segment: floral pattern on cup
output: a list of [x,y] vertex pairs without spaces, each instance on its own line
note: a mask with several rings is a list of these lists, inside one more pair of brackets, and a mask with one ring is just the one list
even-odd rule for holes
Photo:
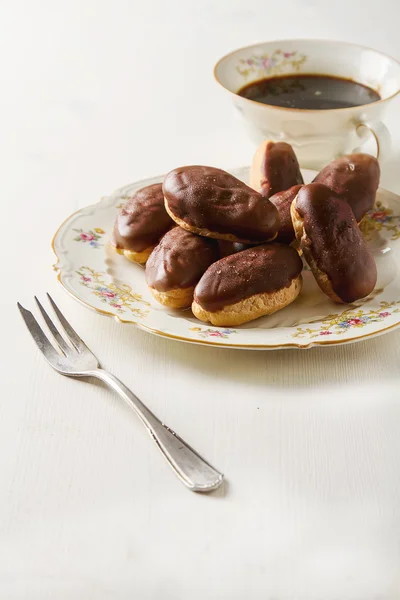
[[200,327],[190,327],[190,331],[196,332],[201,339],[214,338],[219,338],[228,339],[230,335],[238,333],[235,329],[224,328],[218,329],[208,328],[204,329]]
[[98,242],[106,232],[102,229],[97,227],[86,231],[82,229],[74,229],[72,230],[78,234],[74,239],[74,241],[86,243],[90,246],[94,248],[98,248],[104,245]]
[[393,241],[400,239],[400,216],[393,215],[393,210],[387,208],[379,201],[377,201],[375,207],[365,216],[360,225],[361,230],[365,239],[369,241],[373,239],[377,232],[386,231],[391,235],[390,240]]
[[253,76],[265,77],[267,75],[278,75],[282,73],[289,72],[299,71],[301,67],[307,60],[307,56],[296,51],[289,52],[278,49],[271,54],[266,53],[260,54],[253,54],[247,58],[243,58],[239,59],[239,63],[236,68],[240,75],[246,78]]
[[[318,329],[297,327],[296,333],[292,334],[292,338],[301,338],[309,336],[315,338],[320,336],[341,335],[346,333],[355,328],[362,328],[373,323],[380,322],[396,313],[400,313],[400,308],[394,308],[400,304],[400,301],[386,302],[381,301],[379,310],[364,311],[363,309],[353,310],[349,309],[339,314],[330,315],[322,320],[322,324]],[[389,311],[390,307],[394,309]]]
[[76,272],[79,277],[79,283],[84,286],[91,289],[93,294],[103,303],[114,309],[116,313],[123,314],[127,312],[136,317],[143,318],[148,314],[148,310],[144,310],[135,306],[139,303],[145,306],[149,306],[149,303],[143,300],[141,294],[133,293],[131,287],[124,283],[119,287],[112,283],[107,283],[104,278],[106,277],[104,273],[97,272],[93,269],[87,266],[83,266]]

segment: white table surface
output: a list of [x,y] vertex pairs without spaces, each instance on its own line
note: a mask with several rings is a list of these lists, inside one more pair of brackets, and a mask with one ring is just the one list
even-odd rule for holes
[[[127,599],[398,600],[400,591],[400,332],[355,345],[306,351],[248,352],[190,346],[158,338],[91,313],[66,295],[55,279],[50,241],[59,223],[72,212],[124,184],[183,164],[204,163],[227,168],[249,164],[253,150],[230,110],[228,99],[212,80],[212,65],[218,57],[237,46],[278,37],[322,37],[360,42],[400,57],[400,34],[395,1],[314,0],[277,2],[233,0],[63,1],[17,1],[0,3],[1,79],[2,266],[0,448],[0,598],[7,600]],[[129,385],[153,410],[226,474],[228,484],[208,497],[189,493],[171,473],[133,413],[103,386],[61,378],[49,368],[34,347],[14,306],[17,300],[32,308],[34,293],[42,295],[49,290],[103,364]],[[382,183],[400,193],[399,158],[396,152],[384,167]],[[400,149],[399,101],[394,102],[386,120]]]

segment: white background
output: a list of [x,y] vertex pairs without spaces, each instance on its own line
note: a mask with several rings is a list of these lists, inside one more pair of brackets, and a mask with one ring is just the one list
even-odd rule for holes
[[[2,267],[0,441],[0,598],[37,600],[104,599],[398,600],[400,593],[400,332],[351,346],[304,351],[246,352],[184,345],[152,336],[94,314],[70,299],[56,283],[49,242],[64,217],[124,184],[189,163],[231,167],[249,164],[253,149],[230,110],[229,100],[213,80],[212,67],[217,58],[238,46],[281,37],[311,37],[341,39],[371,45],[400,58],[400,33],[395,0],[301,0],[151,1],[3,0],[0,4],[1,117],[0,140]],[[226,487],[206,497],[188,492],[169,470],[134,415],[101,385],[64,379],[50,369],[34,347],[15,308],[16,299],[33,308],[33,295],[50,291],[102,363],[130,386],[154,411],[227,475]],[[383,185],[400,193],[399,160],[396,153],[383,170]],[[394,102],[387,120],[397,144],[400,139],[399,101]]]

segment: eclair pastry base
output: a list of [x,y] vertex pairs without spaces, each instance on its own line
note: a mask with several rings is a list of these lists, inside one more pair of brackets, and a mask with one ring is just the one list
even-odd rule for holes
[[311,243],[304,230],[303,224],[303,220],[296,209],[295,206],[297,196],[292,203],[291,208],[291,213],[292,221],[298,243],[301,250],[315,278],[317,283],[323,292],[333,301],[337,303],[345,303],[337,295],[334,291],[330,280],[326,273],[325,273],[319,269],[311,252]]
[[116,247],[111,244],[111,246],[117,253],[122,255],[130,261],[141,265],[145,265],[149,256],[155,247],[155,245],[149,247],[140,252],[133,251]]
[[188,224],[183,220],[175,216],[169,208],[167,199],[164,196],[165,202],[165,208],[168,214],[175,222],[179,226],[187,231],[204,237],[208,237],[213,239],[217,239],[224,240],[232,242],[238,242],[251,245],[272,241],[277,237],[278,233],[277,231],[273,237],[264,240],[260,240],[256,242],[244,238],[240,238],[232,234],[225,234],[217,232],[213,232],[207,229],[195,227]]
[[226,306],[221,310],[214,312],[207,311],[200,306],[195,300],[192,305],[192,310],[194,314],[199,320],[210,323],[216,326],[237,326],[256,319],[263,316],[272,314],[275,312],[284,308],[293,302],[300,292],[302,285],[302,276],[300,275],[291,281],[290,286],[281,289],[274,292],[257,294],[231,305]]
[[190,307],[193,301],[194,290],[195,288],[194,286],[186,288],[175,289],[165,292],[161,292],[149,286],[149,289],[156,300],[161,304],[170,308],[186,308]]

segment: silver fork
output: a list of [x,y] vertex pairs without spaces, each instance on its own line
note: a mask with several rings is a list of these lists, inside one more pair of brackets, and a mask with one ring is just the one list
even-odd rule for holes
[[120,381],[113,375],[100,367],[98,360],[68,322],[48,293],[50,303],[57,317],[66,338],[71,345],[67,344],[65,340],[35,295],[36,301],[45,322],[53,338],[54,347],[50,342],[32,313],[17,303],[18,307],[28,329],[41,352],[52,367],[60,374],[72,377],[93,377],[101,380],[121,396],[136,413],[143,423],[160,450],[178,477],[190,490],[198,492],[207,492],[217,488],[223,482],[223,475],[214,468],[172,430],[163,423]]

